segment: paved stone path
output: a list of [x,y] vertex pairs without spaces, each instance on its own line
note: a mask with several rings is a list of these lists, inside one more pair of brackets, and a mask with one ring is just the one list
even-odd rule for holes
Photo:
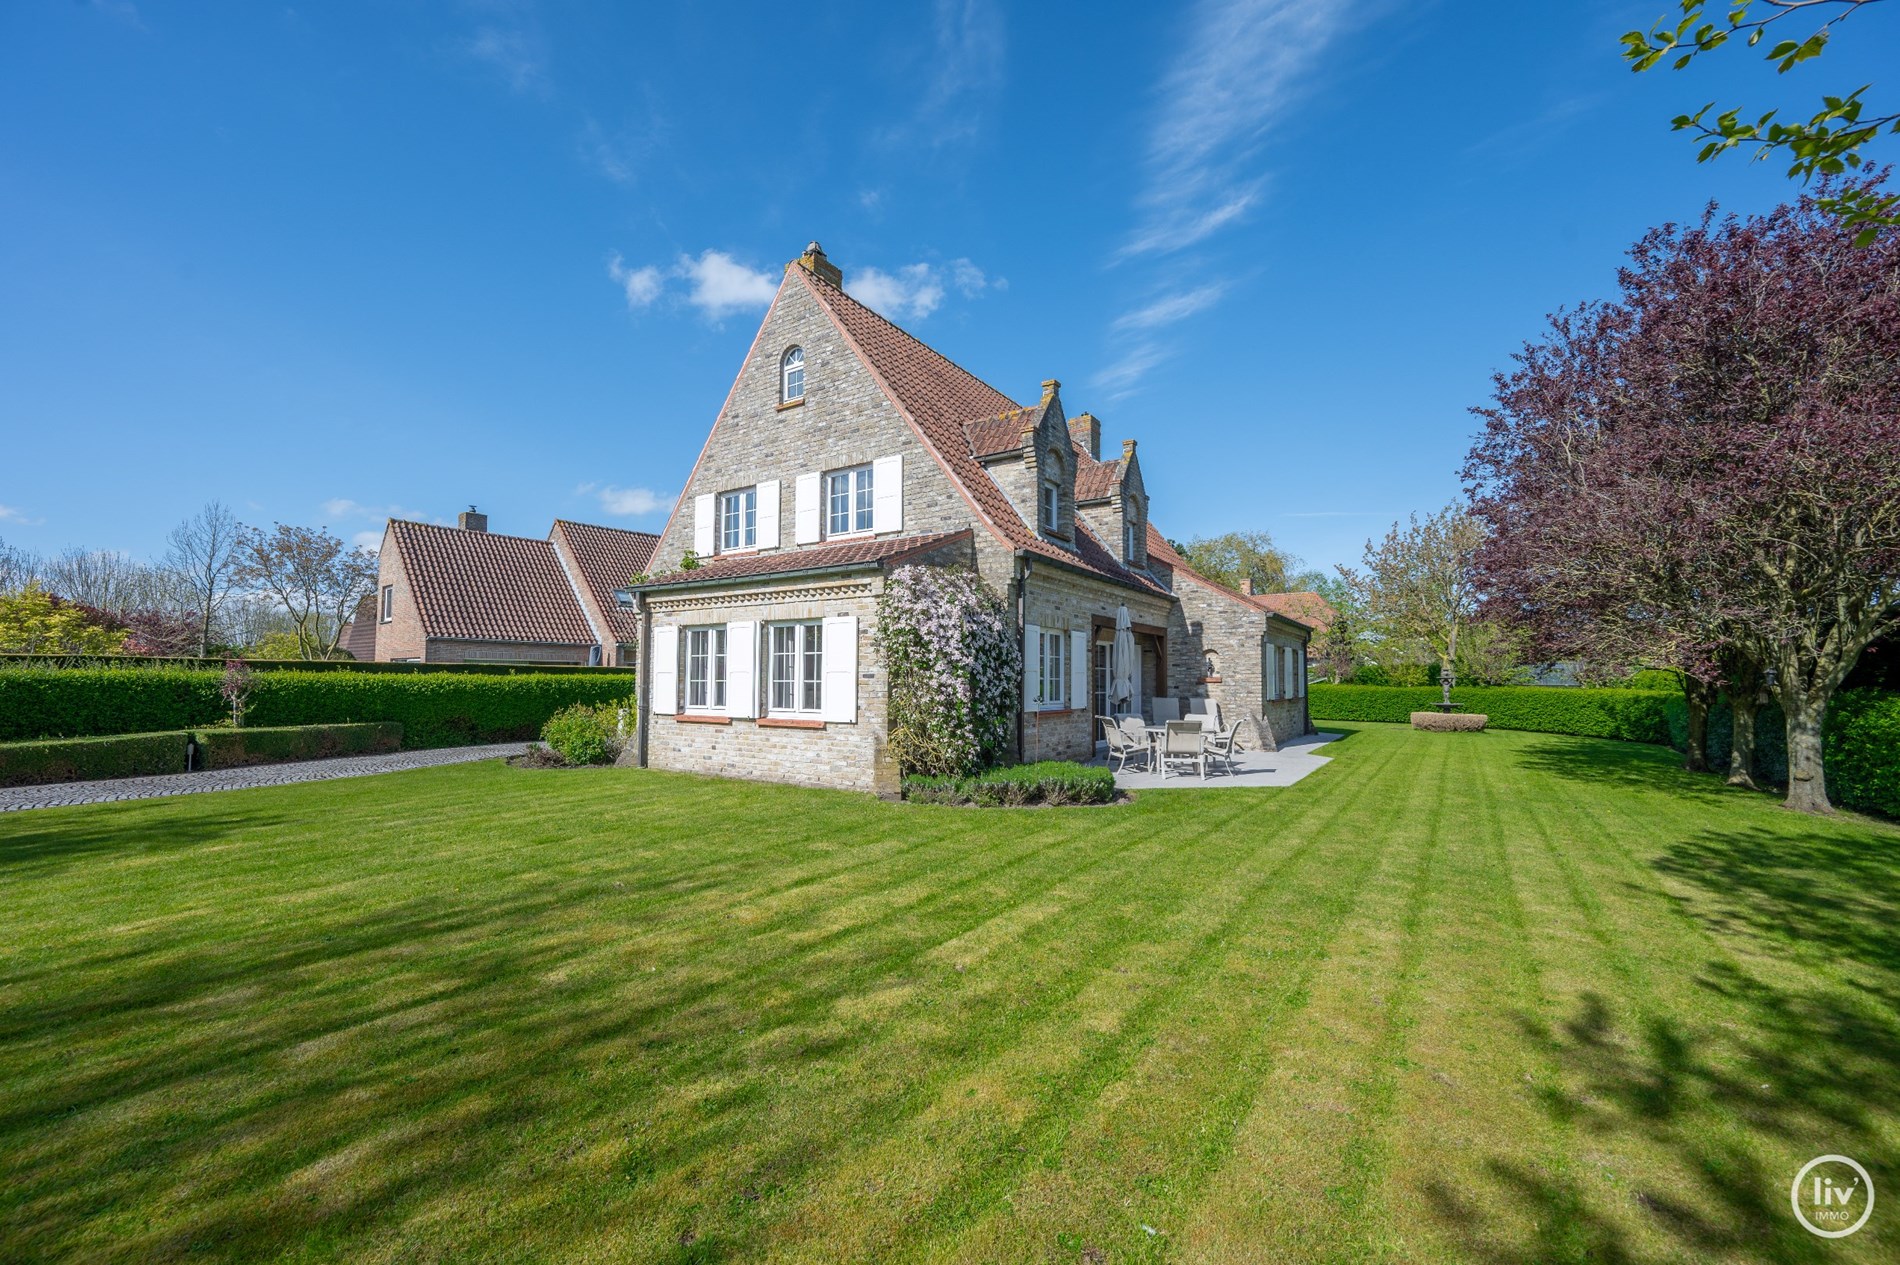
[[106,802],[364,776],[388,772],[512,756],[525,751],[527,743],[514,743],[412,751],[177,774],[0,789],[0,812]]

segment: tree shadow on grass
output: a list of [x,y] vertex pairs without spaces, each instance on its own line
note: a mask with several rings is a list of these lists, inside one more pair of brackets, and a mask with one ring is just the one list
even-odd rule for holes
[[1538,741],[1515,756],[1518,767],[1537,774],[1605,786],[1662,793],[1711,801],[1759,794],[1727,787],[1719,778],[1682,769],[1680,755],[1669,748],[1649,744],[1563,735],[1537,735]]
[[195,848],[241,836],[269,837],[300,820],[292,814],[259,812],[254,804],[215,813],[172,813],[176,800],[155,800],[80,809],[37,809],[0,814],[0,875],[8,882],[20,882],[30,874],[62,866],[100,853],[139,854]]

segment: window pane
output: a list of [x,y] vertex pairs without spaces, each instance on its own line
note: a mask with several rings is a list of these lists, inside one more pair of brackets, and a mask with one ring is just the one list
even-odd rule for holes
[[775,710],[791,710],[793,706],[796,652],[795,627],[778,624],[772,628],[770,677],[771,691],[770,707]]
[[851,531],[851,482],[849,472],[838,472],[828,476],[828,534],[840,535]]
[[862,531],[870,531],[873,526],[873,468],[865,467],[856,472],[856,529]]
[[712,661],[711,666],[712,688],[712,706],[723,708],[726,704],[726,651],[727,633],[725,627],[712,630]]
[[707,701],[707,630],[690,630],[688,636],[688,677],[687,706],[705,706]]
[[752,547],[756,542],[756,491],[747,489],[740,497],[743,506],[742,539],[742,547]]
[[820,711],[822,694],[822,625],[811,624],[803,626],[803,673],[801,706],[805,711]]

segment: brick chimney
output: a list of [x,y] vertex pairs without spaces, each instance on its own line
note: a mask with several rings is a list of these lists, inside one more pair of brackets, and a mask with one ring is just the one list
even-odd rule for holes
[[842,289],[842,271],[829,261],[820,244],[815,240],[810,242],[804,251],[795,262],[820,279]]
[[1068,426],[1073,440],[1093,458],[1099,461],[1101,457],[1101,425],[1099,420],[1090,413],[1086,412],[1068,419]]
[[478,512],[475,506],[471,504],[467,511],[458,514],[457,527],[463,530],[478,532],[486,532],[488,528],[488,519],[486,515]]
[[1254,584],[1251,577],[1241,579],[1240,586],[1240,592],[1245,595],[1250,596],[1254,595]]

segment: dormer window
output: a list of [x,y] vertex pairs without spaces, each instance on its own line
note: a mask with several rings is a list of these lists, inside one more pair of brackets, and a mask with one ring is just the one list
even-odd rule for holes
[[1058,532],[1060,512],[1060,484],[1056,479],[1052,478],[1044,480],[1041,492],[1041,508],[1042,526],[1045,531],[1052,533]]
[[1124,524],[1124,559],[1132,564],[1138,557],[1137,545],[1139,530],[1138,524],[1131,518]]
[[788,404],[802,401],[805,391],[804,353],[800,347],[794,346],[784,353],[781,364],[781,404]]

